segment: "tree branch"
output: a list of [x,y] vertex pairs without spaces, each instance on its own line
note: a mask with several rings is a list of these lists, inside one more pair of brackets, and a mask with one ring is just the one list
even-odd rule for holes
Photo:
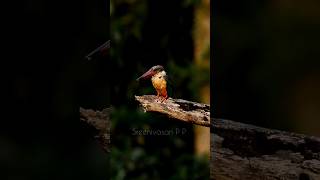
[[[320,138],[306,135],[264,128],[223,119],[211,119],[211,123],[206,119],[210,117],[210,106],[203,104],[188,101],[179,99],[169,99],[162,103],[158,102],[156,97],[151,95],[136,96],[136,100],[140,102],[145,111],[153,111],[165,114],[176,119],[192,123],[211,127],[211,163],[210,178],[220,180],[233,179],[237,180],[246,179],[284,179],[288,180],[305,179],[320,179]],[[87,110],[80,108],[81,119],[96,128],[99,132],[98,138],[106,151],[110,150],[109,141],[110,143],[110,114],[111,110],[109,108],[99,111]]]
[[[247,179],[312,179],[320,179],[320,138],[311,136],[264,128],[223,119],[211,119],[211,165],[210,175],[211,179],[234,179],[238,180]],[[136,96],[136,100],[140,102],[145,111],[152,111],[161,113],[173,118],[184,121],[200,125],[210,126],[210,124],[207,120],[210,116],[210,106],[203,104],[188,101],[179,99],[169,99],[163,103],[157,102],[158,98],[149,94],[144,96]]]
[[156,112],[157,112],[168,115],[170,117],[183,121],[199,125],[204,126],[210,127],[210,106],[206,104],[203,104],[189,101],[181,99],[174,99],[170,98],[164,101],[165,102],[160,102],[159,98],[153,95],[145,95],[143,96],[135,96],[135,98],[142,106],[145,111]]
[[110,152],[110,130],[111,124],[110,119],[110,115],[112,111],[112,108],[106,108],[101,111],[96,111],[89,109],[85,109],[80,107],[80,119],[97,130],[97,134],[95,137],[99,142],[105,152]]
[[211,134],[211,169],[210,173],[211,179],[264,179],[283,179],[290,180],[296,179],[320,179],[320,138],[316,137],[276,130],[263,128],[251,125],[236,122],[222,119],[212,119]]

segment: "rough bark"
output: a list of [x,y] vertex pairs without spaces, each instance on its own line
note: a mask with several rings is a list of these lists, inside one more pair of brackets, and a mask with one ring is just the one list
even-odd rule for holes
[[101,111],[96,111],[89,109],[85,109],[80,107],[80,120],[84,121],[85,122],[90,126],[91,126],[96,129],[97,133],[95,137],[98,141],[105,152],[110,152],[110,127],[111,129],[110,113],[112,112],[112,108],[106,108]]
[[222,119],[212,119],[211,136],[211,169],[210,173],[211,179],[223,180],[226,179],[283,179],[289,180],[306,179],[320,179],[320,138],[276,130],[263,128]]
[[[320,179],[320,138],[316,137],[265,128],[255,126],[222,119],[211,119],[211,165],[210,178],[218,180],[234,179],[238,180],[247,179],[313,179],[315,180]],[[145,111],[153,111],[165,114],[172,118],[200,125],[210,126],[210,123],[204,120],[210,117],[210,106],[203,104],[188,101],[179,99],[169,99],[163,103],[157,102],[158,98],[149,94],[144,96],[136,96],[136,98],[141,104]]]
[[169,117],[183,121],[199,125],[210,127],[210,106],[206,104],[204,104],[188,101],[181,99],[174,99],[170,98],[162,102],[161,103],[161,99],[156,96],[152,95],[145,95],[143,96],[135,96],[136,100],[140,103],[144,110],[145,111],[153,112],[157,112],[168,115]]
[[[156,111],[167,115],[173,118],[187,122],[211,127],[211,162],[210,179],[221,180],[233,179],[237,180],[248,179],[260,179],[309,180],[315,180],[320,179],[320,138],[306,135],[264,128],[232,121],[223,119],[211,119],[211,124],[203,119],[210,118],[210,106],[203,104],[188,101],[179,99],[169,99],[161,104],[155,96],[149,95],[144,96],[136,96],[137,101],[141,103],[145,111]],[[99,132],[98,138],[107,153],[110,149],[110,108],[99,111],[87,110],[80,108],[81,119],[96,128]]]

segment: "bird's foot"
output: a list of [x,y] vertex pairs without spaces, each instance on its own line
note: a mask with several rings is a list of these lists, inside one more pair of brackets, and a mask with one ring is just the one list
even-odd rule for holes
[[162,103],[167,99],[164,98],[162,98],[160,102]]
[[168,99],[168,96],[164,96],[166,97],[161,97],[161,101],[160,102],[162,103]]
[[162,96],[159,96],[156,101],[156,102],[161,103],[165,100]]

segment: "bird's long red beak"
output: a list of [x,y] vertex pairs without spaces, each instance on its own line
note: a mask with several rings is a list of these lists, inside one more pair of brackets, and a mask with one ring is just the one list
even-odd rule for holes
[[85,57],[89,60],[91,60],[92,56],[96,54],[97,53],[103,53],[107,52],[110,47],[110,40],[109,40],[94,50]]
[[152,77],[152,76],[156,73],[151,69],[149,70],[143,74],[143,75],[136,79],[138,81],[141,79],[147,79]]

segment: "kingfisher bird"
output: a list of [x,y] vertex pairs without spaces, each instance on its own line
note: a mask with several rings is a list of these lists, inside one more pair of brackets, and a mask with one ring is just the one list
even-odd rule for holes
[[151,81],[153,86],[157,92],[157,97],[160,98],[161,102],[166,101],[164,100],[168,99],[167,88],[167,83],[168,77],[162,65],[156,65],[151,68],[141,76],[135,80],[139,81],[141,79],[150,79],[151,77]]

